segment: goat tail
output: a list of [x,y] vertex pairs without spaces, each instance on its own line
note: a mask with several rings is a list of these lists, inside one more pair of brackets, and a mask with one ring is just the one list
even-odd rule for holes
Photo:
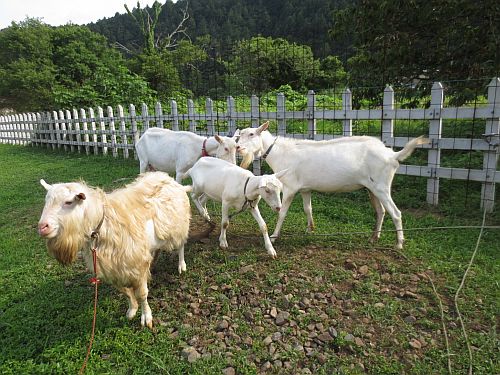
[[424,137],[425,136],[420,136],[408,142],[401,151],[397,152],[395,152],[395,159],[399,161],[402,161],[409,157],[413,152],[418,145],[427,144],[431,143],[429,139]]

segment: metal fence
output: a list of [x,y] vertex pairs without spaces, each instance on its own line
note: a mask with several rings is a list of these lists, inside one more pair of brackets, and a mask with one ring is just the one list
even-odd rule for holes
[[[25,113],[0,116],[0,143],[37,146],[71,151],[118,156],[129,158],[134,151],[134,144],[148,127],[157,127],[191,131],[201,135],[232,134],[238,127],[255,126],[266,120],[271,120],[273,131],[278,135],[298,138],[321,140],[364,134],[378,136],[388,147],[403,147],[410,138],[426,133],[432,143],[420,147],[427,149],[426,164],[418,165],[401,164],[397,174],[426,177],[427,181],[427,202],[437,206],[439,199],[439,183],[441,178],[481,182],[481,206],[489,212],[493,211],[495,196],[495,183],[500,182],[500,174],[498,170],[500,118],[500,78],[494,78],[487,87],[487,94],[483,102],[477,102],[461,107],[445,107],[445,90],[440,82],[432,86],[430,102],[422,108],[406,108],[395,103],[395,91],[390,87],[385,88],[381,105],[371,108],[353,109],[353,93],[348,88],[337,94],[333,93],[329,100],[311,91],[304,98],[304,102],[298,105],[279,93],[273,98],[252,96],[244,100],[227,97],[223,102],[206,99],[202,104],[188,99],[184,104],[173,99],[165,109],[157,102],[153,112],[143,103],[139,114],[132,103],[126,110],[119,105],[116,114],[112,107],[92,109],[66,110],[38,113]],[[443,165],[442,151],[457,154],[465,152],[482,161],[464,168]],[[254,172],[260,174],[260,161],[255,161]]]

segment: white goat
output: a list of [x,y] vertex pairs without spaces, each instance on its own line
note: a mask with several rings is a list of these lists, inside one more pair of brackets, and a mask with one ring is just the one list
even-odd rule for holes
[[45,205],[38,226],[39,235],[47,240],[48,251],[63,265],[73,263],[80,249],[88,268],[93,270],[92,244],[91,233],[97,231],[97,277],[110,283],[126,295],[129,301],[129,308],[126,315],[131,320],[138,310],[138,301],[141,305],[141,324],[152,328],[152,313],[147,301],[148,291],[147,283],[150,276],[150,265],[156,252],[161,249],[179,251],[179,273],[186,270],[184,259],[184,246],[188,238],[190,218],[190,209],[189,198],[185,192],[191,189],[184,187],[162,172],[150,172],[139,176],[137,180],[123,188],[106,195],[102,190],[88,187],[84,182],[48,185],[44,180],[40,181],[47,191]]
[[149,128],[141,137],[136,144],[136,150],[140,163],[140,173],[144,173],[149,166],[156,170],[163,171],[169,173],[176,173],[176,181],[180,183],[185,172],[194,165],[197,160],[203,156],[214,156],[232,163],[236,165],[236,153],[237,145],[234,138],[215,135],[216,136],[206,138],[190,132],[182,131],[172,131],[168,129],[154,128]]
[[256,220],[263,235],[266,249],[269,255],[276,258],[276,252],[270,240],[266,225],[259,211],[258,204],[262,196],[273,210],[279,212],[281,208],[280,196],[282,185],[279,178],[286,174],[286,170],[274,175],[255,176],[249,171],[222,160],[213,158],[202,158],[185,174],[192,177],[192,198],[201,215],[208,221],[211,220],[205,205],[208,198],[222,202],[222,212],[221,233],[219,239],[220,248],[227,249],[226,231],[229,224],[229,209],[234,208],[241,210],[249,208],[252,215]]
[[356,136],[324,141],[299,140],[281,137],[274,137],[267,129],[269,125],[267,121],[258,128],[246,128],[239,132],[240,153],[245,157],[240,166],[247,168],[254,158],[263,156],[275,173],[288,168],[289,172],[283,179],[283,204],[275,230],[271,237],[273,241],[278,237],[287,212],[296,193],[301,192],[304,210],[308,219],[308,231],[314,230],[311,202],[311,191],[330,192],[342,192],[353,191],[364,187],[368,189],[372,205],[376,212],[376,224],[370,241],[375,243],[379,238],[386,209],[391,216],[397,231],[397,248],[401,250],[404,240],[401,213],[391,198],[391,188],[393,177],[400,163],[413,152],[417,145],[429,143],[427,139],[420,137],[412,140],[398,153],[385,146],[379,139],[366,136]]

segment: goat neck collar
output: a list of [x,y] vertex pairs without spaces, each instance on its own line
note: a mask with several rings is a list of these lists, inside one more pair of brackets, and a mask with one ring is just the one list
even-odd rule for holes
[[273,142],[268,148],[262,156],[261,158],[265,160],[271,151],[276,142],[278,138],[278,136],[276,136]]
[[243,193],[244,193],[245,202],[242,208],[242,210],[246,209],[249,206],[253,208],[253,206],[252,205],[255,200],[256,199],[252,200],[248,199],[247,194],[246,196],[246,191],[248,183],[250,179],[250,177],[248,177],[244,185],[244,189]]
[[208,157],[209,155],[206,149],[206,145],[208,138],[205,138],[203,142],[202,149],[202,157]]

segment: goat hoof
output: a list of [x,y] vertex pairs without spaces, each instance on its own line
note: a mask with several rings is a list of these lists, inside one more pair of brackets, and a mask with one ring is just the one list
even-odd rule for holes
[[395,249],[398,250],[402,250],[403,248],[403,243],[398,243],[395,245]]
[[130,307],[127,311],[126,315],[129,320],[133,319],[135,317],[137,310],[138,309],[130,309]]
[[179,264],[178,269],[179,274],[182,274],[182,272],[186,272],[187,268],[187,267],[185,262],[181,262],[183,263]]
[[152,315],[150,314],[142,314],[141,317],[141,326],[145,326],[152,330],[153,327],[153,322]]

